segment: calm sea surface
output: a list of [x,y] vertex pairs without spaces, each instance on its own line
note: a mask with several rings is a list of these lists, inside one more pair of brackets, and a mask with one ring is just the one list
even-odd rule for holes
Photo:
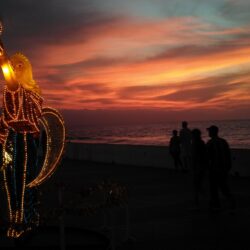
[[[121,126],[106,126],[84,127],[68,130],[68,139],[73,142],[92,143],[126,144],[139,145],[168,145],[171,135],[173,129],[180,130],[180,122],[167,122],[169,123],[159,124],[133,125]],[[227,140],[232,148],[250,148],[250,120],[232,120],[228,121],[211,121],[193,122],[189,122],[190,129],[199,128],[202,132],[202,137],[206,142],[208,139],[206,128],[213,124],[218,126],[220,130],[220,136]]]

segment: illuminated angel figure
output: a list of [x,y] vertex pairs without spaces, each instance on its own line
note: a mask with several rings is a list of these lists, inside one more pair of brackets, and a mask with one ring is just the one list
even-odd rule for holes
[[28,59],[19,52],[8,59],[2,49],[2,69],[6,83],[3,94],[3,101],[2,114],[0,128],[0,141],[2,145],[3,157],[3,162],[2,166],[3,170],[4,182],[8,202],[10,226],[8,232],[9,237],[17,238],[24,232],[31,229],[35,225],[39,224],[39,214],[37,210],[37,192],[36,187],[30,188],[26,188],[27,183],[34,179],[36,172],[37,150],[39,134],[39,119],[41,116],[43,99],[40,95],[40,90],[33,78],[31,65]]
[[[17,238],[23,235],[23,233],[30,230],[39,224],[39,215],[37,207],[37,187],[46,180],[53,174],[57,167],[63,154],[65,141],[65,128],[63,119],[57,110],[48,107],[42,108],[43,100],[40,89],[33,78],[32,69],[31,65],[27,57],[20,53],[18,53],[8,58],[0,39],[0,63],[6,83],[3,93],[3,100],[2,115],[0,118],[0,148],[2,152],[2,161],[0,165],[3,172],[4,182],[8,203],[10,224],[7,235],[12,238]],[[41,161],[38,160],[37,151],[42,148],[43,150],[43,156]],[[0,36],[3,29],[0,21]],[[41,134],[44,135],[41,141]]]

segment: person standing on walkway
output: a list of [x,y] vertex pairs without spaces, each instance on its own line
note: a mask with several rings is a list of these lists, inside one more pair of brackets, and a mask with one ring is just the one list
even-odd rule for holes
[[182,123],[182,129],[180,130],[180,134],[181,152],[181,157],[183,165],[183,169],[186,171],[190,169],[191,165],[191,149],[192,135],[191,131],[188,127],[188,122],[184,121]]
[[200,194],[204,191],[203,188],[203,183],[207,167],[206,146],[204,141],[202,140],[201,135],[201,131],[198,129],[193,129],[192,132],[192,172],[193,176],[194,194],[194,204],[196,208],[199,208],[199,202]]
[[219,189],[227,199],[230,205],[230,209],[234,209],[236,205],[235,200],[230,190],[228,183],[228,174],[232,166],[231,157],[231,153],[229,145],[225,139],[219,137],[218,134],[219,130],[217,126],[213,125],[207,128],[210,139],[206,144],[207,148],[208,159],[209,167],[210,191],[210,196],[211,198],[210,203],[211,209],[215,210],[220,209],[221,206],[219,196]]
[[178,136],[178,132],[177,130],[173,130],[172,132],[172,136],[169,143],[169,150],[170,154],[172,157],[174,161],[174,165],[176,173],[181,167],[182,169],[182,163],[180,157],[180,137]]

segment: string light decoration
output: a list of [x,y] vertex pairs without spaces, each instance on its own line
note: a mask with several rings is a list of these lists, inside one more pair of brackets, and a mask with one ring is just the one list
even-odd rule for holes
[[50,178],[55,171],[62,156],[64,151],[65,143],[65,128],[64,121],[62,117],[58,111],[50,107],[42,108],[42,115],[40,121],[43,128],[46,133],[46,151],[42,169],[36,179],[35,179],[26,186],[30,188],[40,185],[49,178]]
[[[11,238],[18,238],[39,225],[38,201],[36,199],[38,195],[37,187],[49,178],[55,171],[58,166],[64,151],[65,139],[65,128],[63,119],[57,110],[50,108],[42,108],[43,100],[40,89],[33,78],[31,65],[27,57],[20,53],[16,53],[13,57],[8,58],[0,40],[0,64],[6,83],[3,93],[3,100],[2,115],[0,119],[0,142],[2,145],[2,166],[4,186],[6,191],[9,214],[9,227],[6,235]],[[38,152],[41,147],[43,150],[44,159],[39,165],[38,156]],[[3,28],[0,21],[0,36]]]

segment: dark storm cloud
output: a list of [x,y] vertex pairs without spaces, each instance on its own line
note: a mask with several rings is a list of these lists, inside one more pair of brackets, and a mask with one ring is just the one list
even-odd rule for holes
[[224,2],[219,9],[221,15],[230,21],[232,21],[242,23],[246,23],[250,21],[250,17],[249,13],[250,3],[248,0],[228,0]]
[[5,28],[4,37],[7,37],[8,41],[8,46],[12,48],[12,45],[20,44],[19,46],[28,48],[30,46],[29,41],[32,41],[32,48],[37,44],[35,43],[52,44],[73,43],[79,41],[83,41],[93,34],[93,27],[95,27],[95,32],[99,28],[109,23],[113,23],[114,18],[95,11],[91,6],[91,1],[85,0],[78,2],[78,9],[73,3],[77,4],[77,0],[70,1],[54,0],[35,1],[27,0],[9,0],[7,1],[1,1],[0,6],[0,13],[4,20]]

